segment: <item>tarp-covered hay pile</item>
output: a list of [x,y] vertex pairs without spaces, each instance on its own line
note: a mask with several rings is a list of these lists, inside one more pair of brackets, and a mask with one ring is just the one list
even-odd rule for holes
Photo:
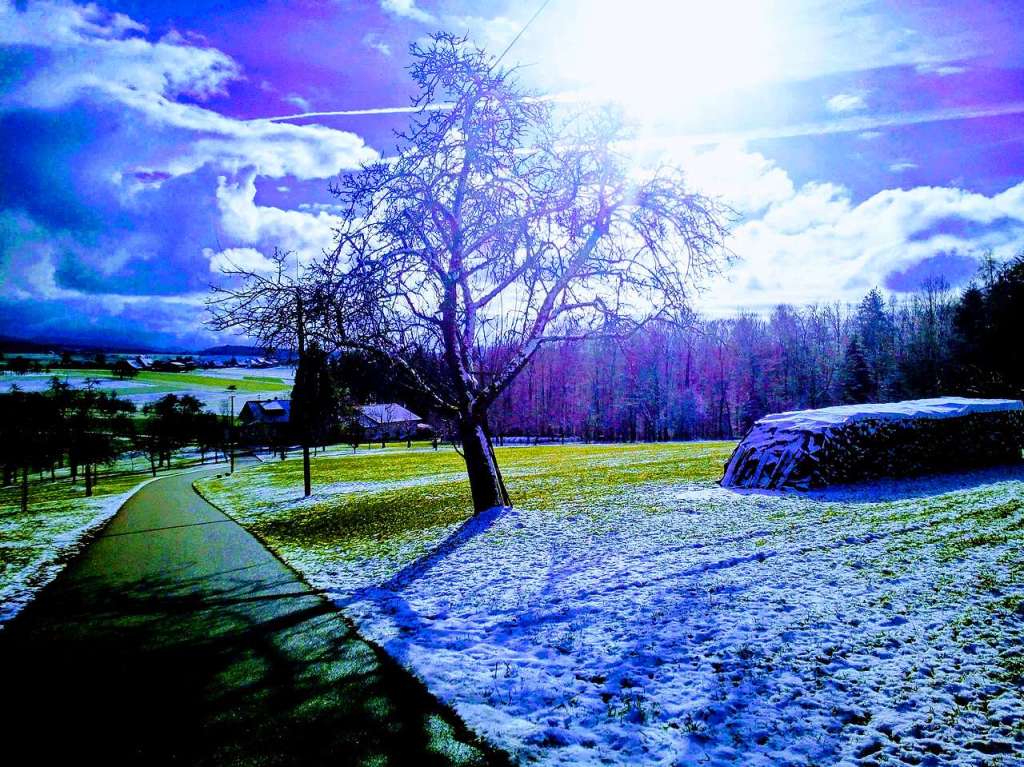
[[841,406],[769,415],[757,421],[735,450],[727,464],[722,483],[724,487],[803,490],[888,477],[899,477],[934,472],[959,470],[1021,461],[1024,444],[1024,407],[1020,401],[945,397],[892,403]]

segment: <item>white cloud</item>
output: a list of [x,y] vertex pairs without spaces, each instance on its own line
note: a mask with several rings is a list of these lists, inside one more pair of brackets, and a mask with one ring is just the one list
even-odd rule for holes
[[141,35],[146,28],[121,14],[108,14],[94,5],[83,6],[47,1],[29,3],[24,11],[18,11],[10,0],[0,0],[0,45],[45,48],[49,52],[44,65],[34,68],[28,77],[7,94],[6,99],[21,106],[56,108],[73,100],[83,91],[124,89],[151,96],[173,97],[183,95],[202,98],[223,92],[228,82],[239,77],[239,67],[230,57],[216,49],[191,45],[179,34],[170,34],[153,43]]
[[915,69],[920,74],[935,74],[944,77],[963,73],[969,70],[967,67],[962,65],[949,63],[933,62],[925,62],[917,65]]
[[750,153],[732,145],[724,144],[703,151],[681,148],[669,154],[669,158],[685,170],[690,184],[705,194],[719,198],[740,214],[751,215],[762,211],[770,205],[790,198],[794,193],[794,187],[787,173],[759,153]]
[[[884,190],[857,204],[844,187],[827,183],[809,183],[782,199],[776,198],[761,217],[749,217],[734,228],[728,245],[741,258],[724,279],[715,282],[701,300],[703,310],[722,315],[741,308],[766,309],[778,303],[799,303],[858,300],[871,287],[884,285],[886,276],[942,251],[979,252],[991,249],[997,258],[1009,258],[1024,246],[1024,181],[992,197],[956,188],[930,187]],[[775,166],[737,160],[731,166],[758,172],[744,183],[757,186],[760,175],[777,171]],[[958,220],[972,226],[944,227],[937,224]],[[780,191],[785,186],[774,182]]]
[[425,23],[433,22],[434,18],[431,14],[418,7],[415,0],[381,0],[381,7],[384,11],[393,15]]
[[209,163],[230,173],[235,173],[252,166],[260,176],[278,178],[293,176],[302,179],[329,178],[342,169],[353,169],[361,163],[376,159],[377,153],[366,145],[359,135],[316,125],[295,125],[262,121],[244,122],[230,119],[190,105],[173,104],[171,109],[161,109],[161,117],[171,125],[197,131],[201,137],[193,140],[175,157],[164,163],[154,164],[153,170],[164,170],[174,175],[189,173]]
[[[84,99],[100,103],[113,102],[130,113],[149,137],[135,148],[142,154],[111,173],[111,177],[127,179],[130,193],[138,174],[185,175],[209,164],[224,172],[235,173],[244,167],[254,167],[259,175],[277,178],[292,175],[302,179],[325,178],[377,156],[356,134],[314,125],[299,126],[260,121],[239,121],[194,104],[175,101],[177,95],[206,96],[221,92],[241,71],[232,59],[218,50],[192,46],[182,34],[173,33],[154,43],[139,35],[146,28],[121,15],[105,13],[94,6],[79,6],[45,0],[31,4],[21,13],[7,0],[0,0],[0,45],[13,44],[47,48],[44,65],[34,68],[23,82],[4,97],[6,105],[53,110]],[[296,94],[288,99],[307,110],[310,105]]]
[[304,111],[310,111],[312,108],[311,103],[303,97],[297,94],[288,94],[284,100],[289,103]]
[[833,96],[827,100],[826,105],[829,111],[839,114],[865,110],[867,106],[865,98],[862,94],[846,93],[841,93]]
[[[449,15],[444,18],[445,27],[457,30],[468,37],[475,44],[483,49],[495,54],[505,49],[514,38],[522,31],[526,17],[518,20],[506,16],[486,17],[470,15]],[[529,41],[525,38],[519,42],[525,46]]]
[[895,173],[900,173],[918,168],[916,163],[908,161],[897,161],[889,165],[890,172]]
[[237,241],[268,249],[279,247],[284,250],[294,251],[303,259],[313,259],[332,247],[335,229],[341,220],[325,211],[319,211],[315,214],[297,210],[288,210],[256,204],[255,172],[244,172],[236,182],[225,177],[218,178],[217,200],[223,231]]
[[385,56],[390,57],[392,53],[390,46],[377,32],[368,32],[362,39],[363,44],[369,48],[376,51]]
[[209,272],[231,264],[258,270],[270,265],[265,256],[276,244],[311,257],[332,244],[335,218],[324,212],[291,211],[256,205],[257,178],[324,179],[378,156],[358,135],[321,126],[235,120],[196,103],[196,99],[222,92],[241,72],[235,61],[220,51],[191,42],[195,37],[174,33],[149,41],[146,28],[128,18],[89,6],[43,0],[20,12],[7,0],[0,0],[0,46],[18,46],[30,51],[32,66],[8,78],[0,109],[47,110],[59,118],[69,111],[96,130],[74,161],[90,186],[73,191],[90,195],[84,201],[111,223],[94,242],[75,231],[54,228],[28,209],[0,212],[0,242],[11,245],[0,265],[6,300],[34,323],[31,332],[104,334],[110,329],[137,327],[149,337],[208,338],[200,325]]
[[771,126],[731,132],[710,133],[648,138],[643,141],[650,147],[659,146],[667,147],[677,144],[703,145],[727,142],[737,144],[763,140],[848,133],[856,133],[862,138],[874,138],[879,129],[899,126],[958,120],[976,119],[1024,114],[1024,100],[993,105],[954,107],[929,110],[883,114],[854,115],[823,121]]
[[217,252],[210,248],[203,248],[203,255],[209,259],[211,272],[239,270],[261,273],[269,273],[275,271],[276,264],[255,248],[247,247],[225,249]]

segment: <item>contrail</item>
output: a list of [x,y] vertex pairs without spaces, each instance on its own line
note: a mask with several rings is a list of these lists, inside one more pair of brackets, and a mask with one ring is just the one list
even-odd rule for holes
[[[882,128],[956,120],[975,119],[1024,114],[1024,102],[1013,102],[1005,104],[975,107],[956,107],[916,112],[860,116],[820,122],[809,122],[739,131],[681,135],[662,138],[644,138],[643,143],[653,146],[663,143],[674,144],[682,143],[695,145],[764,140],[868,131]],[[422,110],[441,111],[452,108],[453,104],[447,102],[416,106],[403,106],[312,112],[253,119],[249,122],[277,122],[308,118],[339,116],[365,116],[414,113]],[[564,101],[583,101],[580,93],[570,92],[541,97],[537,100]]]
[[[251,119],[247,122],[277,122],[308,118],[338,116],[365,116],[416,113],[422,111],[444,111],[455,107],[453,102],[439,102],[425,105],[421,107],[414,105],[343,110],[317,111]],[[545,95],[523,97],[522,102],[551,102],[568,103],[577,102],[585,99],[585,93],[581,91],[568,91]]]
[[423,106],[403,106],[370,108],[347,110],[317,111],[253,119],[248,122],[276,122],[318,117],[341,116],[362,116],[396,114],[414,113],[422,111],[441,111],[452,108],[453,104],[446,102],[428,104]]

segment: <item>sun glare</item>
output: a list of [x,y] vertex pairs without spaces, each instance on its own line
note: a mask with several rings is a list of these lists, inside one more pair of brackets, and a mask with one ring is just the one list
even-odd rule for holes
[[774,3],[743,0],[718,0],[714,2],[667,2],[663,0],[636,0],[630,4],[580,3],[577,27],[562,42],[556,57],[561,75],[598,98],[618,102],[636,118],[653,120],[687,110],[734,90],[777,78],[780,72],[781,46]]

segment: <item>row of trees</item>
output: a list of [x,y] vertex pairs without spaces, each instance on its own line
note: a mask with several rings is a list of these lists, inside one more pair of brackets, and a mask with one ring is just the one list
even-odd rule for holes
[[496,433],[604,440],[642,440],[739,437],[757,419],[766,413],[850,403],[889,401],[945,395],[1021,398],[1024,394],[1022,346],[1014,336],[1024,325],[1024,260],[1024,256],[1001,266],[987,262],[978,283],[957,294],[936,281],[905,300],[886,300],[874,289],[856,306],[837,304],[796,307],[781,304],[768,316],[745,314],[731,319],[695,320],[684,327],[665,324],[646,328],[625,342],[594,342],[555,346],[539,353],[491,411]]
[[0,395],[0,463],[3,469],[3,483],[6,487],[20,478],[22,510],[27,510],[30,472],[48,472],[53,479],[58,469],[67,468],[72,482],[83,479],[86,496],[91,496],[99,477],[98,467],[111,465],[118,457],[130,451],[137,451],[147,455],[154,477],[159,467],[170,466],[173,452],[187,445],[198,445],[204,461],[208,451],[224,452],[229,434],[228,426],[221,417],[203,410],[202,403],[193,396],[169,394],[143,407],[140,413],[132,402],[91,386],[75,388],[55,377],[46,391],[26,392],[16,389]]

